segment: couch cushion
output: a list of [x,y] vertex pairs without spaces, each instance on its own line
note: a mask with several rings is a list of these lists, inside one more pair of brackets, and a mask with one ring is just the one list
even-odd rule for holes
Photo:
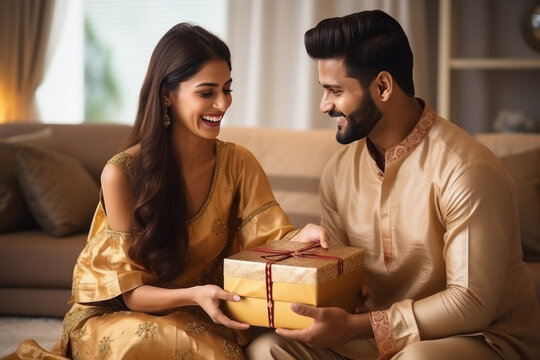
[[71,288],[73,269],[79,254],[85,246],[87,235],[83,234],[69,236],[65,238],[57,238],[49,236],[42,231],[26,231],[0,235],[0,287],[62,288]]
[[71,293],[71,288],[32,288],[10,287],[0,287],[0,314],[5,315],[15,315],[47,317],[54,317],[63,318],[70,308],[69,300]]
[[520,133],[485,133],[475,135],[475,138],[489,148],[495,155],[499,157],[522,153],[540,148],[540,134]]
[[58,151],[78,159],[89,172],[96,182],[99,182],[100,175],[104,165],[113,155],[122,150],[122,146],[131,129],[130,125],[121,124],[103,123],[61,124],[25,123],[8,123],[6,124],[0,124],[0,138],[9,137],[15,135],[31,133],[42,129],[46,127],[51,129],[54,135],[56,142]]
[[501,161],[512,177],[515,183],[520,225],[520,230],[523,249],[524,260],[529,261],[540,261],[540,149],[536,149],[527,152],[501,157]]
[[502,133],[476,134],[476,138],[497,155],[513,179],[516,187],[516,195],[518,206],[522,243],[525,261],[540,261],[540,134]]
[[97,185],[78,160],[63,154],[50,150],[24,145],[12,145],[17,171],[17,175],[29,207],[40,226],[51,236],[64,236],[88,231],[95,208],[99,198],[99,190]]
[[36,223],[26,203],[16,175],[16,169],[10,144],[28,144],[41,147],[54,148],[54,140],[52,132],[50,128],[47,128],[28,134],[12,136],[4,139],[0,139],[0,169],[3,169],[0,173],[0,233],[2,233],[35,227]]

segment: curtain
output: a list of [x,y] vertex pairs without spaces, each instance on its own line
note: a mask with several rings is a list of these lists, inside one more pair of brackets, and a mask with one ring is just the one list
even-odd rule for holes
[[[43,79],[47,57],[47,52],[53,16],[54,0],[1,0],[0,5],[0,122],[24,122],[37,121],[38,117],[34,101],[35,91]],[[69,86],[68,81],[64,86]]]
[[234,101],[228,112],[226,125],[303,129],[333,127],[335,123],[319,112],[319,103],[322,91],[319,85],[316,62],[309,58],[305,50],[303,41],[304,33],[324,18],[344,15],[368,9],[379,9],[387,12],[400,22],[408,36],[414,55],[415,62],[414,77],[417,96],[426,98],[427,94],[425,15],[425,0],[244,0],[229,0],[227,41],[232,53]]

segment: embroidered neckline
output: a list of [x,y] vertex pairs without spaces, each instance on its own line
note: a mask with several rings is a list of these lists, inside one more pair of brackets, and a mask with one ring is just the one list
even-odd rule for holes
[[[187,220],[188,224],[193,222],[203,213],[205,209],[208,205],[213,195],[214,190],[217,179],[219,167],[221,156],[221,148],[225,143],[218,139],[216,139],[216,162],[214,168],[209,192],[206,199],[204,203],[194,216]],[[121,153],[117,154],[111,159],[106,163],[113,163],[121,168],[124,172],[129,177],[133,175],[133,163],[136,159],[131,155],[122,151]],[[109,228],[107,229],[111,231],[116,231]],[[103,207],[104,211],[106,209]]]
[[[385,153],[385,161],[387,164],[405,155],[413,150],[425,137],[431,128],[435,121],[436,115],[435,111],[425,102],[423,113],[415,126],[404,140],[389,149]],[[418,100],[422,103],[424,101]]]
[[206,199],[204,203],[194,216],[187,220],[187,223],[190,224],[197,220],[203,213],[210,202],[210,201],[213,196],[215,186],[217,181],[218,171],[220,166],[221,158],[221,149],[224,144],[220,139],[216,139],[216,157],[214,169],[210,189]]

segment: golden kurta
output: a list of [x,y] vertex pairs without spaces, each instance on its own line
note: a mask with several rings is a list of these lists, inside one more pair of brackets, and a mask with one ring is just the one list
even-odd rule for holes
[[[282,238],[294,229],[273,196],[266,175],[252,154],[243,147],[216,140],[216,162],[210,192],[202,208],[188,223],[189,245],[186,269],[175,280],[165,284],[158,282],[156,277],[130,258],[128,252],[132,239],[131,234],[114,231],[108,227],[105,213],[100,203],[97,208],[89,234],[87,245],[80,255],[74,270],[72,296],[73,307],[64,318],[64,330],[58,354],[48,353],[31,341],[23,342],[16,352],[6,359],[27,359],[32,358],[63,359],[69,357],[79,359],[244,359],[241,346],[245,344],[248,334],[244,331],[234,331],[213,323],[199,307],[186,307],[158,316],[129,311],[121,301],[121,294],[144,284],[173,288],[188,287],[200,284],[221,284],[223,278],[222,269],[223,258],[244,249]],[[133,165],[133,159],[123,152],[109,161],[121,167],[128,176]]]
[[[540,359],[540,315],[531,277],[522,259],[516,204],[512,180],[492,153],[455,125],[441,118],[426,104],[421,118],[405,140],[385,152],[386,164],[384,174],[376,165],[368,140],[360,140],[339,151],[330,161],[321,180],[322,224],[329,232],[330,239],[344,245],[364,248],[364,280],[372,292],[367,304],[373,312],[371,318],[380,357],[389,357],[413,342],[462,334],[482,336],[503,359]],[[370,349],[366,344],[352,342],[343,347],[342,353],[351,358],[362,358],[361,349]]]

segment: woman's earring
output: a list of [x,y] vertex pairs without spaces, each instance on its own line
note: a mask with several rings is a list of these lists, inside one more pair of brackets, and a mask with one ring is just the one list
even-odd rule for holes
[[166,102],[164,105],[164,111],[163,120],[162,118],[164,128],[168,128],[171,124],[171,120],[168,111],[168,105]]

